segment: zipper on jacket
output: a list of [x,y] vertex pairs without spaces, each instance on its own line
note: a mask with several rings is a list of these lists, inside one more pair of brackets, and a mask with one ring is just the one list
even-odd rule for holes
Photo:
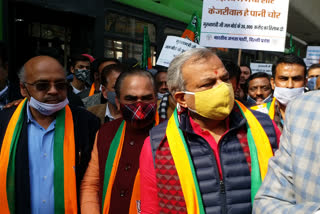
[[220,180],[220,194],[223,201],[221,205],[221,213],[227,213],[226,204],[226,196],[224,180],[222,180],[224,179]]
[[223,135],[221,137],[218,142],[218,151],[220,160],[221,174],[222,177],[220,179],[220,188],[221,206],[221,212],[222,214],[226,214],[227,212],[226,192],[224,178],[222,159],[221,152],[221,148],[223,143],[222,141],[225,136],[229,134],[231,129],[229,129],[229,131]]
[[225,185],[223,180],[220,180],[220,192],[221,194],[225,194]]
[[[228,132],[221,136],[220,140],[218,142],[218,153],[220,161],[221,172],[221,176],[220,178],[219,167],[217,161],[214,162],[216,162],[215,166],[215,170],[216,170],[219,177],[218,176],[217,180],[217,182],[219,178],[219,188],[221,203],[221,213],[223,214],[227,214],[227,208],[225,184],[224,179],[223,168],[221,156],[221,147],[222,143],[220,143],[225,136],[226,135],[228,134],[230,130]],[[212,155],[215,157],[214,153],[211,148]],[[199,136],[201,138],[205,141],[205,140],[203,137]],[[209,146],[211,149],[210,145]]]
[[223,142],[222,142],[225,137],[235,131],[240,127],[242,126],[240,122],[240,125],[236,127],[231,128],[228,132],[221,136],[220,141],[219,139],[218,146],[219,154],[221,170],[222,178],[220,180],[220,195],[222,200],[221,207],[221,213],[223,213],[223,214],[227,213],[227,206],[226,193],[224,179],[223,166],[222,162],[221,149]]
[[226,194],[225,185],[223,177],[223,174],[222,177],[220,180],[219,184],[220,190],[221,206],[221,212],[222,214],[226,214],[227,213],[227,209]]

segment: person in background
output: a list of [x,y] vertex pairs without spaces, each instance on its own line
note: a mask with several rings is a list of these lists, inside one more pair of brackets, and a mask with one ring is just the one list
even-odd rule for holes
[[281,132],[282,130],[285,119],[285,115],[286,107],[291,101],[300,96],[304,93],[305,87],[307,83],[307,79],[306,77],[307,73],[306,66],[302,58],[292,54],[288,54],[290,55],[285,55],[278,60],[273,69],[272,73],[271,84],[274,98],[268,108],[269,115],[272,120],[274,120]]
[[235,94],[239,86],[240,82],[240,78],[241,72],[240,67],[236,64],[229,60],[226,60],[222,59],[222,61],[225,67],[229,74],[229,78],[234,92]]
[[78,54],[80,55],[76,55],[72,56],[71,61],[70,71],[73,75],[73,79],[71,83],[69,84],[73,87],[73,92],[77,95],[82,99],[88,95],[87,91],[84,89],[87,89],[88,84],[90,81],[90,61],[88,57]]
[[308,73],[307,71],[308,75],[308,78],[319,77],[320,75],[320,64],[315,64],[311,65],[308,69]]
[[167,71],[165,70],[159,70],[158,68],[158,72],[155,75],[155,81],[157,89],[157,94],[158,100],[161,100],[164,94],[168,92],[167,81]]
[[270,77],[267,73],[263,72],[259,72],[252,74],[248,79],[246,85],[247,100],[247,104],[250,106],[259,105],[265,103],[271,102],[272,100],[272,89],[270,81]]
[[104,67],[105,67],[112,64],[120,64],[120,61],[114,58],[106,58],[102,57],[104,58],[97,58],[92,64],[92,70],[90,74],[92,79],[93,79],[93,83],[90,89],[90,96],[92,96],[92,95],[100,92],[101,90],[101,73]]
[[235,97],[240,100],[245,101],[246,101],[247,95],[245,92],[245,90],[246,82],[249,77],[252,73],[250,66],[243,64],[244,65],[240,65],[241,74],[240,77],[239,86],[237,90],[236,89]]
[[316,81],[316,90],[320,90],[320,77],[318,77]]
[[112,64],[120,64],[120,63],[117,59],[109,58],[101,58],[97,59],[92,63],[90,76],[93,81],[91,87],[87,89],[88,96],[82,99],[82,103],[83,102],[85,107],[87,108],[94,105],[102,104],[106,103],[107,100],[102,97],[101,92],[101,86],[102,88],[101,81],[101,73],[104,67],[105,67]]
[[[121,73],[125,71],[125,68],[120,64],[112,64],[107,66],[102,70],[101,75],[101,93],[99,93],[100,96],[97,96],[98,94],[94,96],[88,101],[91,101],[97,103],[102,103],[104,104],[90,105],[91,104],[85,102],[89,107],[86,109],[91,112],[100,118],[101,124],[112,121],[112,120],[117,119],[121,117],[120,111],[117,109],[116,102],[115,84],[118,77]],[[106,103],[101,102],[101,98],[102,99],[108,100],[107,101]],[[98,99],[95,102],[94,97]]]
[[139,156],[144,140],[148,135],[150,129],[159,123],[159,119],[156,113],[156,89],[153,76],[149,72],[140,70],[134,70],[121,73],[116,82],[115,87],[118,102],[117,105],[121,112],[123,117],[107,123],[103,124],[97,135],[92,153],[90,162],[81,185],[81,214],[93,214],[97,213],[110,214],[116,214],[123,213],[135,214],[140,212],[140,188],[139,165]]
[[242,64],[244,65],[240,65],[241,74],[240,77],[240,85],[245,85],[247,80],[250,76],[252,73],[250,66],[246,65]]
[[[218,56],[208,49],[202,48],[189,50],[174,58],[168,69],[168,87],[175,100],[179,105],[179,109],[174,112],[170,119],[153,128],[150,132],[150,136],[145,141],[140,156],[141,194],[141,213],[206,213],[210,214],[217,213],[251,213],[251,202],[266,172],[268,160],[276,149],[279,136],[276,126],[267,115],[249,110],[242,104],[234,99],[234,94],[228,73]],[[258,152],[265,161],[259,165],[256,157],[252,156],[252,149],[249,149],[249,145],[256,145]],[[264,148],[259,148],[262,144]]]
[[0,44],[0,110],[9,103],[23,98],[20,93],[19,86],[19,85],[12,81],[9,81],[8,76],[8,57],[6,48],[5,46]]
[[57,60],[48,56],[37,56],[27,61],[19,72],[20,84],[20,92],[25,98],[19,105],[0,111],[0,144],[1,148],[0,159],[0,184],[1,188],[0,195],[0,205],[2,213],[45,213],[49,214],[70,212],[77,213],[78,209],[78,199],[80,183],[89,162],[95,135],[100,126],[99,119],[89,112],[81,108],[68,105],[67,92],[68,84],[66,78],[66,72]]
[[163,67],[157,67],[157,72],[155,75],[155,81],[157,89],[157,96],[158,98],[157,103],[157,107],[160,118],[165,119],[169,118],[172,114],[174,110],[176,107],[176,103],[174,99],[168,90],[167,83],[167,69]]
[[307,87],[309,90],[313,90],[317,89],[316,87],[316,83],[317,79],[320,75],[320,64],[314,64],[310,66],[307,72],[308,80]]

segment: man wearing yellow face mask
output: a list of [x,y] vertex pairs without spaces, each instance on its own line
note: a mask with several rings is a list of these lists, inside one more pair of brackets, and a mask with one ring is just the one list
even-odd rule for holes
[[266,173],[268,160],[278,146],[280,133],[276,126],[267,115],[249,110],[239,102],[235,101],[232,87],[229,81],[229,75],[219,58],[208,49],[192,49],[176,57],[171,63],[168,69],[168,88],[179,106],[170,119],[150,131],[150,137],[146,139],[140,156],[141,192],[141,213],[247,213],[251,213],[251,203]]

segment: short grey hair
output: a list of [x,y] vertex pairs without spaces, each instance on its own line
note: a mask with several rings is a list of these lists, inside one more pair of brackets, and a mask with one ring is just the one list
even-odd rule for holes
[[23,65],[18,72],[18,74],[17,74],[19,79],[21,83],[25,82],[25,70],[24,65]]
[[[17,74],[20,82],[23,83],[25,82],[25,76],[26,78],[25,73],[25,65],[23,65],[20,69]],[[62,66],[61,64],[60,64],[65,74],[65,76],[67,76],[67,72],[66,71]]]
[[169,90],[172,95],[179,91],[184,91],[185,89],[185,82],[182,75],[182,68],[185,63],[192,58],[194,62],[198,61],[202,59],[206,59],[213,56],[216,56],[216,54],[210,50],[206,48],[195,48],[187,51],[179,55],[173,59],[169,66],[167,74],[167,83]]

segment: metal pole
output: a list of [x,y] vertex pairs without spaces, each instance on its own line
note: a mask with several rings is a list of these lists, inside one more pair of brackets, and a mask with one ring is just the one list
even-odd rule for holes
[[238,54],[238,65],[239,67],[241,63],[241,59],[242,49],[239,49]]

